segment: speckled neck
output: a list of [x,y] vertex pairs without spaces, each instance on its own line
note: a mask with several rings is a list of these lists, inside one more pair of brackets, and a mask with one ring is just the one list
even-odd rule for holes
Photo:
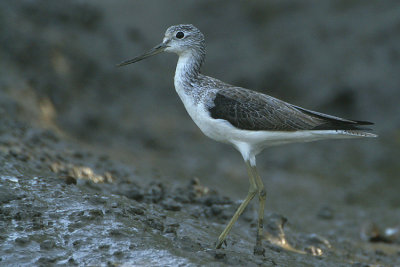
[[196,82],[200,73],[200,70],[205,58],[205,49],[204,48],[200,49],[194,50],[189,50],[179,55],[179,57],[176,69],[174,81],[175,81],[175,86],[179,85],[183,87],[182,89],[187,90],[191,90],[192,85]]

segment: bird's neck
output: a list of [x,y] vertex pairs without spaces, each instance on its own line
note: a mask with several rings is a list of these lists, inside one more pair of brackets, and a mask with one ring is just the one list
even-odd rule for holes
[[204,51],[189,51],[179,55],[179,57],[176,69],[174,81],[175,83],[175,87],[180,86],[187,88],[197,80],[200,73],[200,69],[204,60]]

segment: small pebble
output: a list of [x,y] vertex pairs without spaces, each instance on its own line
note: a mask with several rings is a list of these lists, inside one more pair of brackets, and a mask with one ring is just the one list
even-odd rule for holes
[[312,246],[308,246],[310,247],[306,247],[305,250],[308,253],[314,256],[321,256],[323,253],[322,249]]
[[74,184],[75,186],[77,183],[77,179],[71,176],[65,176],[64,179],[65,179],[65,183],[68,185]]
[[214,256],[215,258],[216,259],[221,260],[226,258],[226,253],[221,251],[216,251]]
[[324,206],[320,208],[317,214],[317,217],[321,219],[328,220],[330,220],[334,218],[334,212],[332,208],[328,206]]
[[125,193],[125,196],[129,198],[130,199],[132,199],[138,201],[142,201],[144,197],[144,195],[142,191],[138,189],[134,188],[135,189],[132,189]]
[[182,207],[182,205],[174,200],[170,198],[163,200],[161,204],[166,210],[175,211],[180,211]]
[[51,249],[55,247],[55,241],[53,240],[47,240],[43,241],[40,245],[40,248],[43,249],[44,249],[46,250]]
[[14,240],[15,242],[16,243],[20,245],[24,245],[30,242],[30,239],[27,237],[19,237]]
[[109,244],[102,244],[98,246],[98,249],[103,250],[107,250],[111,247],[110,246]]
[[370,265],[369,264],[357,262],[357,263],[352,264],[351,266],[354,267],[370,267]]
[[164,226],[162,222],[156,219],[150,218],[146,221],[147,223],[147,225],[154,229],[161,231],[165,230],[164,229]]
[[145,212],[143,208],[139,207],[130,207],[128,210],[129,213],[132,213],[138,215],[143,215]]

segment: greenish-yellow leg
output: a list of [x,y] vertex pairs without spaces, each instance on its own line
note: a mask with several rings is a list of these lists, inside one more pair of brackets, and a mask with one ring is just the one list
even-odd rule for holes
[[221,247],[234,224],[245,209],[249,203],[254,197],[257,192],[258,192],[257,188],[257,184],[254,178],[252,168],[249,162],[246,162],[247,170],[249,178],[250,184],[249,190],[247,195],[243,202],[241,204],[228,224],[219,237],[216,246],[217,250]]
[[257,230],[256,245],[254,249],[254,253],[257,254],[264,254],[264,250],[262,247],[263,228],[264,212],[266,197],[266,191],[265,191],[263,183],[257,171],[255,166],[251,166],[252,172],[255,179],[256,184],[259,198],[259,205]]

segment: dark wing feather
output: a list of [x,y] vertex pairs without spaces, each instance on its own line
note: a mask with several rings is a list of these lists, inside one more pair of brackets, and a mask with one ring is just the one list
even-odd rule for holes
[[368,125],[373,125],[374,123],[366,121],[351,120],[345,119],[338,117],[310,110],[305,109],[294,105],[291,106],[311,116],[317,117],[324,120],[324,123],[323,123],[319,125],[314,128],[316,130],[370,130],[369,128],[361,127],[359,126]]
[[239,129],[250,130],[294,131],[299,130],[364,130],[363,128],[359,128],[358,125],[367,125],[372,123],[366,122],[348,120],[301,108],[272,97],[246,89],[236,87],[219,90],[216,94],[212,104],[209,109],[210,115],[215,119],[222,119],[226,120]]

